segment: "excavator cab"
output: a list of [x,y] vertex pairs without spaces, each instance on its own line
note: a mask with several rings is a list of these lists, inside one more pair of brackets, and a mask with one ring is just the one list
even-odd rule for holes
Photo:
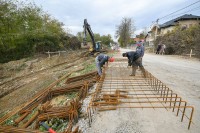
[[89,51],[91,52],[95,51],[98,52],[102,49],[101,42],[102,41],[97,41],[95,44],[95,49],[94,51],[93,46],[90,46]]
[[102,41],[97,41],[96,44],[96,51],[100,51],[102,49],[101,42]]

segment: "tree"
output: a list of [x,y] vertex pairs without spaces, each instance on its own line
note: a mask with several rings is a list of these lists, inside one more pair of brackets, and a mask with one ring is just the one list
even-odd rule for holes
[[116,34],[115,32],[116,38],[119,38],[120,42],[119,42],[123,48],[125,46],[129,43],[131,37],[134,33],[135,29],[134,22],[131,18],[123,18],[121,22],[121,24],[116,27]]
[[130,39],[129,43],[131,44],[135,44],[136,42],[134,39]]
[[[9,0],[0,0],[0,62],[5,62],[22,58],[30,56],[36,53],[42,53],[48,51],[56,51],[64,47],[64,37],[62,37],[66,35],[63,28],[63,24],[46,13],[39,7],[32,3],[27,3]],[[80,42],[75,39],[70,39],[77,44]],[[79,46],[69,45],[74,48],[79,48]]]
[[101,40],[101,37],[99,33],[94,33],[94,37],[95,41],[97,41]]
[[[97,43],[97,41],[101,41],[103,43],[101,44],[109,45],[109,44],[114,42],[112,39],[111,35],[110,34],[101,36],[99,33],[94,33],[94,39]],[[83,32],[78,32],[76,36],[80,42],[83,42],[84,34]],[[86,39],[87,42],[91,42],[92,41],[90,36],[91,35],[87,34]]]
[[142,32],[138,35],[136,35],[137,38],[144,39],[145,38],[145,34]]
[[136,35],[137,38],[144,39],[145,37],[148,33],[148,30],[145,26],[143,30],[139,35]]
[[113,42],[112,38],[110,34],[106,35],[108,36],[105,35],[101,36],[101,38],[102,44],[109,45],[110,43],[114,43]]
[[76,36],[80,42],[83,42],[84,34],[83,32],[78,32]]
[[145,26],[142,32],[142,33],[145,37],[148,33],[148,28],[146,27]]

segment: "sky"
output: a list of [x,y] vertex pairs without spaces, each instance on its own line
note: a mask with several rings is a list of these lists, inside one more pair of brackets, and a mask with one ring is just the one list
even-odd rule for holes
[[[187,6],[200,0],[31,0],[37,5],[43,8],[43,10],[52,16],[65,24],[64,29],[70,29],[71,34],[75,35],[79,32],[83,31],[83,23],[85,18],[90,25],[93,33],[100,33],[100,35],[106,35],[111,34],[111,35],[115,41],[114,35],[115,37],[116,26],[120,24],[121,20],[125,17],[134,19],[134,24],[136,28],[135,34],[139,34],[145,27],[149,28],[152,24],[154,22],[159,18],[161,18],[169,14]],[[187,8],[165,18],[160,20],[159,23],[161,24],[172,19],[180,16],[186,14],[191,14],[200,16],[200,2],[199,2]]]

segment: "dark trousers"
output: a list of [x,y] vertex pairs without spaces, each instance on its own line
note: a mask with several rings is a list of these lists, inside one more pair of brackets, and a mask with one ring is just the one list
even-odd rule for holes
[[144,76],[145,77],[146,77],[146,73],[144,68],[142,64],[142,57],[140,57],[135,61],[133,62],[132,69],[132,74],[131,75],[135,76],[136,72],[136,71],[138,67],[138,65],[140,69]]

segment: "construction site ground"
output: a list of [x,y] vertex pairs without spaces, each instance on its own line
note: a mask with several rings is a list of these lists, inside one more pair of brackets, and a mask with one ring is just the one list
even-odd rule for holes
[[[92,117],[92,122],[90,127],[86,124],[88,120],[83,120],[79,122],[82,129],[85,133],[133,133],[198,133],[200,128],[200,81],[199,83],[200,75],[200,64],[199,60],[186,57],[167,55],[160,55],[150,54],[146,53],[143,59],[143,64],[145,69],[152,73],[155,77],[162,81],[167,86],[185,100],[187,101],[188,105],[194,106],[194,110],[193,121],[189,130],[188,129],[188,119],[184,119],[182,123],[180,119],[180,114],[177,118],[176,113],[169,109],[167,110],[164,108],[117,108],[117,110],[101,111],[95,111]],[[113,73],[117,74],[110,78],[105,78],[105,86],[101,88],[103,90],[105,89],[107,80],[114,80],[115,76],[120,75],[121,79],[124,75],[125,76],[129,77],[131,70],[130,68],[123,67],[124,74],[120,74],[117,70],[117,65],[110,63],[111,69],[113,65],[112,75]],[[115,55],[116,58],[120,57],[122,53]],[[121,48],[121,52],[128,51]],[[106,76],[111,77],[110,73],[107,73]],[[110,83],[112,87],[115,84]],[[137,75],[141,71],[137,71]],[[120,88],[119,83],[117,88]],[[127,63],[123,65],[127,66]],[[125,89],[125,86],[121,87]]]
[[[188,58],[178,56],[160,55],[145,53],[143,60],[144,67],[158,79],[162,81],[167,86],[189,103],[187,104],[194,106],[195,109],[193,117],[193,122],[191,125],[190,130],[187,129],[188,123],[187,118],[181,123],[180,117],[176,117],[176,114],[170,110],[166,111],[166,109],[152,109],[154,108],[147,109],[137,108],[139,109],[131,108],[121,108],[116,110],[97,112],[94,113],[92,119],[91,127],[89,127],[88,118],[80,119],[78,123],[81,130],[86,133],[131,133],[174,133],[179,132],[198,133],[200,128],[200,81],[199,83],[200,75],[200,63],[198,59]],[[83,57],[81,52],[74,54],[73,52],[65,56],[61,57],[55,56],[55,60],[46,58],[45,60],[36,59],[30,61],[26,61],[17,67],[18,69],[14,71],[8,71],[14,68],[14,62],[7,66],[1,66],[1,74],[3,75],[1,78],[1,93],[6,92],[2,89],[10,89],[7,94],[0,99],[0,111],[1,115],[5,114],[9,110],[10,110],[26,101],[40,90],[65,74],[76,69],[81,71],[84,66],[88,68],[88,64],[94,63],[94,57]],[[129,77],[130,68],[125,68],[123,76]],[[121,57],[121,53],[117,53],[113,57]],[[8,75],[5,74],[5,67],[7,67]],[[121,49],[121,52],[128,51],[125,49]],[[18,71],[17,75],[12,73]],[[124,66],[127,65],[124,61]],[[19,70],[24,68],[24,71]],[[88,100],[90,96],[86,100]]]

